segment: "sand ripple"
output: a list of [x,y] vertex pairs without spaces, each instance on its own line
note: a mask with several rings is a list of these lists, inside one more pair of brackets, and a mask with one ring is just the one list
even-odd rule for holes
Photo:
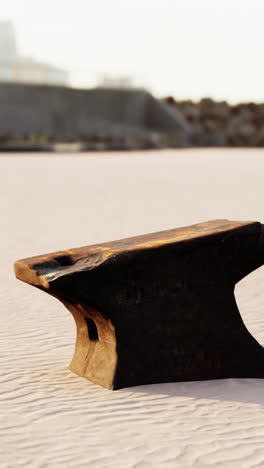
[[[232,379],[207,382],[175,383],[137,387],[111,392],[96,386],[70,372],[67,368],[74,349],[75,329],[71,316],[61,304],[47,295],[13,279],[12,264],[15,259],[65,248],[194,223],[212,218],[255,219],[264,221],[263,209],[264,191],[264,159],[259,151],[225,151],[198,151],[149,153],[143,157],[131,154],[123,158],[118,155],[98,156],[21,156],[0,158],[0,206],[3,223],[1,230],[2,241],[0,305],[0,434],[1,468],[24,467],[36,468],[57,467],[111,467],[115,468],[184,467],[262,468],[264,464],[264,380]],[[237,285],[236,295],[243,318],[250,330],[260,342],[264,344],[264,269],[261,268]]]

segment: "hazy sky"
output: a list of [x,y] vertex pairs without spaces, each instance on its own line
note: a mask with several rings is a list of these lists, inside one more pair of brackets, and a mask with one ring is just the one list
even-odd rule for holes
[[140,85],[150,88],[155,94],[162,95],[172,94],[177,98],[189,97],[195,99],[205,96],[234,101],[245,100],[264,100],[264,0],[44,0],[9,0],[1,4],[0,19],[11,19],[16,29],[20,53],[63,67],[70,71],[73,85],[92,86],[100,76],[106,74],[112,76],[130,76]]

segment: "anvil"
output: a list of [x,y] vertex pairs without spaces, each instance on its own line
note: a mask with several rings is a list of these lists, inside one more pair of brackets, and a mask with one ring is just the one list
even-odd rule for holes
[[165,382],[204,380],[233,377],[264,378],[264,349],[247,330],[240,315],[234,296],[234,287],[237,282],[264,263],[264,225],[258,222],[214,220],[183,228],[179,228],[121,240],[63,251],[17,261],[15,265],[15,272],[18,279],[35,286],[59,299],[73,315],[77,328],[75,352],[70,367],[73,372],[109,389],[118,389],[124,387]]

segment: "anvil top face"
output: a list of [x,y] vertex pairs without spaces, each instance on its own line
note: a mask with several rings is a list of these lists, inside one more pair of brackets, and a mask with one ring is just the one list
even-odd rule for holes
[[94,245],[60,251],[17,261],[15,264],[15,271],[17,278],[30,284],[47,288],[49,283],[64,275],[71,274],[78,271],[90,270],[96,268],[111,258],[116,257],[126,252],[144,250],[155,249],[178,243],[187,242],[189,243],[194,240],[202,240],[204,237],[213,236],[220,233],[221,238],[225,239],[230,231],[248,227],[253,228],[259,227],[259,223],[253,222],[244,222],[224,220],[213,220],[182,228],[179,228],[142,235]]
[[230,377],[264,377],[264,360],[263,349],[249,333],[243,323],[235,302],[234,287],[239,280],[264,263],[264,238],[262,225],[257,222],[243,222],[223,220],[215,220],[191,226],[95,245],[67,250],[17,261],[15,267],[16,277],[55,296],[70,310],[77,324],[77,336],[75,352],[70,368],[78,374],[101,385],[112,389],[148,383]]

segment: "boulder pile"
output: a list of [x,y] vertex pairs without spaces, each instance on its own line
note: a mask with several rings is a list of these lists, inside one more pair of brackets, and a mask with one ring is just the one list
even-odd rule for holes
[[209,98],[205,98],[198,102],[194,102],[190,100],[178,101],[172,97],[168,97],[163,100],[168,104],[179,110],[191,125],[193,130],[191,141],[191,146],[207,146],[260,147],[264,146],[264,104],[250,103],[246,103],[231,105],[224,101],[217,102]]

